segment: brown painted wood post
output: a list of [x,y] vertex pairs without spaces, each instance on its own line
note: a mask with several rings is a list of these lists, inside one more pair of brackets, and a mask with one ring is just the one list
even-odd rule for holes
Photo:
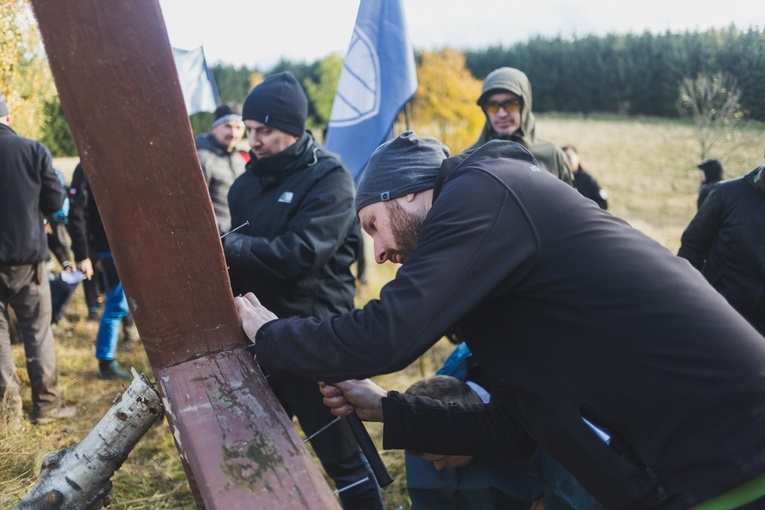
[[99,206],[121,280],[152,367],[181,458],[200,508],[339,508],[338,502],[246,349],[231,294],[227,271],[209,195],[198,161],[162,13],[156,0],[31,0],[59,94],[88,179]]

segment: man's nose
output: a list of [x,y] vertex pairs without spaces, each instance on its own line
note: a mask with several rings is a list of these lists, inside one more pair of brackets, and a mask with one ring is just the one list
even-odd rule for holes
[[375,239],[374,241],[375,259],[378,264],[383,264],[387,259],[387,251],[380,241]]

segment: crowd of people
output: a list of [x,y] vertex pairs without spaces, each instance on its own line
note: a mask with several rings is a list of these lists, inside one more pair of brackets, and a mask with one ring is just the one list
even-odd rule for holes
[[[384,508],[380,489],[346,422],[332,419],[350,414],[384,423],[384,448],[405,448],[407,485],[413,509],[684,509],[715,502],[717,508],[760,508],[765,502],[765,209],[765,165],[740,178],[724,182],[720,160],[702,162],[698,212],[685,230],[677,256],[606,211],[609,194],[582,166],[578,149],[537,138],[531,84],[523,71],[505,66],[486,75],[477,103],[487,119],[475,145],[455,156],[438,140],[407,131],[381,145],[370,158],[358,187],[337,155],[327,152],[305,127],[309,103],[300,84],[289,71],[270,75],[238,103],[224,103],[214,112],[211,131],[195,138],[202,173],[207,183],[243,330],[255,344],[256,358],[286,413],[297,418],[324,469],[339,489],[343,508]],[[8,309],[18,317],[32,389],[33,424],[75,417],[77,410],[60,402],[51,324],[59,320],[74,286],[53,300],[45,266],[51,248],[64,272],[79,271],[90,286],[100,279],[105,297],[95,344],[99,378],[129,378],[116,360],[120,323],[130,323],[126,298],[82,164],[77,168],[70,186],[62,185],[45,146],[14,134],[5,103],[0,97],[0,148],[6,170],[0,173],[0,214],[21,216],[25,223],[0,228],[0,391],[4,424],[18,427],[23,421],[19,380],[10,351]],[[367,378],[405,368],[445,335],[457,347],[438,373],[401,392],[383,390]],[[356,280],[350,267],[363,259],[362,228],[374,243],[374,262],[402,264],[393,280],[382,289],[380,298],[354,310]],[[245,136],[250,151],[239,149]]]

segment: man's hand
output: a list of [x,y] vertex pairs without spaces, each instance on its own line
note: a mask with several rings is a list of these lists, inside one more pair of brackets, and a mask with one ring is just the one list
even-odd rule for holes
[[88,280],[90,280],[94,274],[93,266],[90,257],[76,263],[77,269],[81,271],[85,275]]
[[319,383],[321,393],[324,395],[324,404],[331,408],[331,413],[337,416],[347,416],[355,412],[361,420],[383,422],[381,399],[388,393],[368,379],[364,380],[349,380],[330,384],[323,382]]
[[243,297],[239,296],[235,297],[235,303],[244,332],[251,341],[255,342],[255,337],[259,329],[266,323],[279,318],[263,306],[254,294],[250,292]]

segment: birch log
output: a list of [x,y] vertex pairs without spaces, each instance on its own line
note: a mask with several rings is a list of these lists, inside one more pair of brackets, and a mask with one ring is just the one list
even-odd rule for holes
[[108,504],[112,488],[111,477],[127,458],[130,452],[140,439],[163,414],[163,407],[158,393],[144,376],[139,374],[133,369],[133,382],[117,399],[114,405],[87,436],[77,445],[50,455],[43,461],[40,475],[36,484],[27,496],[16,506],[15,510],[33,509],[38,510],[78,510],[102,508]]

